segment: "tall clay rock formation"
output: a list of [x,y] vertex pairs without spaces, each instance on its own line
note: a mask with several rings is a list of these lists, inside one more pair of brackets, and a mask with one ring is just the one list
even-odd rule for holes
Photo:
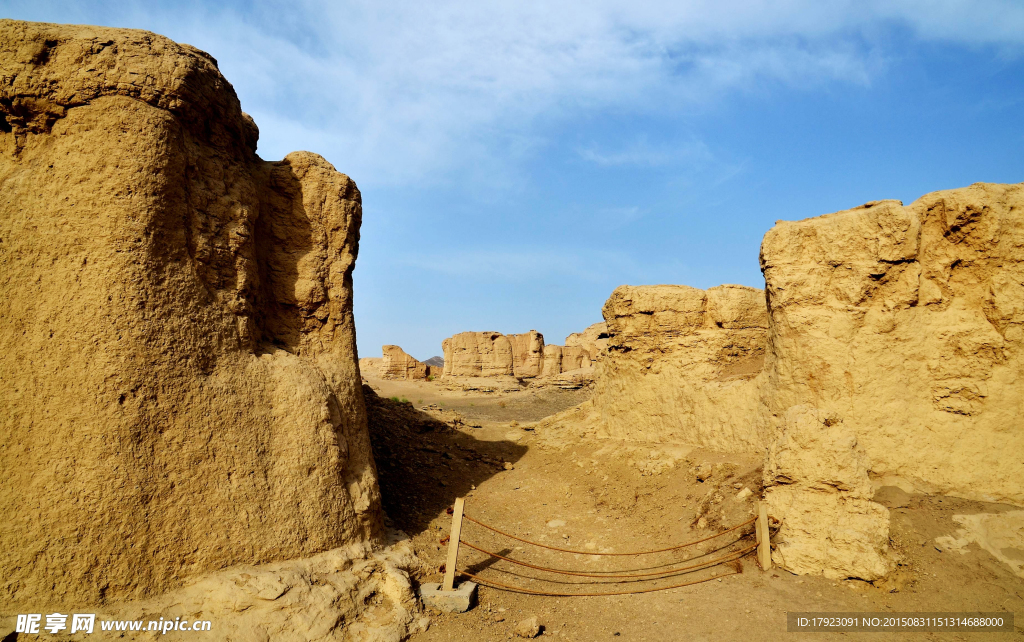
[[534,378],[542,375],[545,350],[544,336],[532,329],[529,333],[507,335],[511,345],[514,376],[524,378]]
[[544,345],[544,351],[543,364],[541,376],[547,378],[554,377],[562,373],[562,358],[563,346],[559,346],[554,344]]
[[257,130],[209,55],[149,32],[4,21],[0,21],[0,382],[0,451],[4,472],[0,477],[0,592],[6,604],[75,606],[152,594],[222,566],[305,556],[349,543],[379,540],[381,515],[356,361],[351,284],[361,216],[360,194],[353,182],[316,154],[294,152],[278,163],[256,157]]
[[448,338],[442,342],[444,357],[443,375],[459,377],[493,377],[513,374],[512,346],[508,337],[497,332],[463,332]]
[[723,285],[705,291],[685,286],[660,285],[616,288],[602,310],[607,324],[607,354],[598,363],[593,403],[601,418],[601,434],[617,438],[699,445],[736,452],[762,449],[764,441],[754,422],[759,401],[759,377],[766,350],[767,320],[763,291],[738,285]]
[[[789,568],[812,571],[833,568],[836,575],[857,562],[858,576],[870,579],[886,571],[887,512],[871,502],[868,475],[877,482],[983,500],[1024,504],[1024,431],[1020,426],[1024,381],[1024,185],[975,184],[971,187],[928,194],[905,208],[899,201],[879,201],[851,210],[797,222],[780,222],[764,237],[760,260],[766,280],[771,332],[764,396],[770,460],[765,472],[772,512],[784,521],[777,554]],[[857,545],[847,543],[852,530],[861,532]],[[811,450],[813,455],[794,457],[798,450]]]
[[607,344],[605,323],[589,326],[584,333],[576,333],[569,336],[566,346],[545,345],[543,335],[533,330],[527,333],[506,335],[495,332],[465,332],[443,340],[444,360],[443,375],[455,377],[479,377],[514,376],[521,379],[552,379],[563,373],[584,368],[592,368],[597,356],[603,352]]
[[582,349],[579,355],[581,365],[578,367],[591,367],[595,365],[599,355],[606,351],[608,343],[607,322],[600,322],[587,327],[583,332],[570,334],[565,341],[565,348],[578,348]]
[[380,378],[399,380],[422,380],[427,378],[430,367],[420,362],[406,353],[399,346],[391,345],[386,345],[382,347],[383,357],[379,370]]

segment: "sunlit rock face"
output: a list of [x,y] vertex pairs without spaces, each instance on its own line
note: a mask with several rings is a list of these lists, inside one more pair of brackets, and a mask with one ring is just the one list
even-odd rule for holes
[[0,329],[0,454],[5,472],[0,478],[0,584],[6,604],[85,604],[143,596],[181,585],[193,577],[240,562],[259,563],[306,556],[347,544],[377,542],[383,527],[357,366],[352,306],[352,279],[361,215],[360,193],[353,182],[316,154],[297,152],[276,163],[255,156],[258,132],[210,55],[151,33],[131,30],[0,21],[0,300],[4,301]]
[[383,357],[378,372],[380,378],[398,380],[424,380],[429,376],[431,367],[417,360],[406,353],[399,346],[391,345],[386,345],[382,347]]
[[743,286],[726,285],[706,290],[674,285],[652,286],[621,286],[615,290],[603,308],[608,334],[606,354],[597,361],[596,385],[593,403],[601,418],[600,434],[610,437],[703,446],[733,452],[760,450],[764,442],[757,423],[761,376],[767,340],[767,317],[763,291]]
[[765,235],[761,251],[770,322],[762,422],[769,446],[764,480],[773,514],[783,520],[776,555],[787,568],[839,577],[879,578],[888,570],[888,511],[870,501],[872,486],[895,485],[924,492],[945,493],[974,499],[1024,504],[1024,434],[1019,421],[1024,389],[1024,185],[980,185],[929,194],[905,207],[898,201],[873,202],[859,208],[797,222],[780,222]]

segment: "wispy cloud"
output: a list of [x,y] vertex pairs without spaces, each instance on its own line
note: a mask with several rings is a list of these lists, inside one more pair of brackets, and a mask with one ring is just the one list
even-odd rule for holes
[[[524,283],[532,280],[547,283],[562,281],[567,282],[603,283],[609,280],[624,279],[649,274],[653,268],[649,262],[641,263],[626,252],[585,249],[569,249],[557,247],[520,249],[496,247],[456,251],[445,255],[443,260],[439,260],[437,254],[419,253],[406,254],[396,261],[404,266],[435,273],[462,280],[486,282]],[[676,270],[681,272],[682,266],[676,260],[670,260]]]
[[594,144],[576,150],[583,160],[607,167],[620,166],[658,167],[681,164],[692,165],[709,162],[713,159],[713,155],[705,143],[699,141],[671,144],[666,143],[652,144],[646,137],[641,136],[616,149],[604,149]]
[[[558,3],[525,0],[498,2],[334,2],[306,0],[293,3],[193,4],[141,2],[113,5],[84,3],[70,9],[62,3],[27,2],[18,13],[53,19],[54,14],[94,19],[105,12],[107,23],[152,28],[212,51],[238,89],[246,109],[256,113],[262,130],[261,153],[274,158],[300,147],[328,152],[341,168],[382,185],[427,184],[457,173],[459,180],[490,181],[514,171],[518,162],[544,150],[548,129],[607,109],[621,113],[674,113],[713,105],[729,92],[760,90],[778,83],[807,89],[834,82],[866,85],[886,69],[886,48],[894,30],[915,39],[973,46],[995,46],[1018,56],[1024,46],[1024,4],[1013,0],[851,0],[824,3],[817,0],[753,1],[694,0],[629,3],[598,0]],[[601,165],[669,163],[674,152],[662,149],[625,149],[614,153],[586,147],[580,155]]]
[[[462,180],[493,180],[544,148],[546,128],[603,110],[636,113],[665,112],[712,104],[729,92],[754,90],[777,83],[810,88],[829,82],[867,84],[886,67],[886,34],[896,29],[912,38],[974,46],[997,46],[1018,56],[1024,44],[1024,4],[1011,0],[791,1],[589,2],[331,2],[308,0],[295,3],[270,2],[205,6],[149,3],[60,10],[67,15],[109,12],[110,23],[154,28],[212,51],[243,96],[244,108],[258,113],[263,136],[261,152],[271,158],[300,147],[329,151],[340,167],[381,184],[429,183],[457,171]],[[624,150],[616,154],[588,148],[583,155],[598,163],[665,163],[661,150]],[[35,3],[21,13],[54,14],[58,3]]]

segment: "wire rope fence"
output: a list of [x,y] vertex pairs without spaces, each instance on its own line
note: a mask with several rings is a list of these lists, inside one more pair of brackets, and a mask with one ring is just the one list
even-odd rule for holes
[[[558,597],[582,597],[639,594],[685,587],[742,573],[741,559],[756,552],[761,569],[770,569],[770,531],[766,505],[759,503],[756,517],[705,537],[673,546],[638,551],[622,552],[583,550],[554,546],[515,535],[464,513],[465,499],[459,498],[448,512],[453,516],[451,535],[440,542],[449,544],[448,560],[443,569],[445,573],[444,590],[453,591],[455,576],[461,576],[491,588],[531,595]],[[509,540],[539,549],[550,556],[587,556],[590,561],[611,561],[618,558],[675,555],[677,559],[662,560],[631,568],[595,569],[565,568],[568,564],[548,567],[526,554],[513,556],[512,549],[494,550],[463,535],[463,521],[474,525],[475,537],[487,537],[501,542]],[[460,546],[485,557],[482,561],[468,567],[458,565]],[[519,579],[501,581],[492,577],[493,572]],[[541,587],[523,586],[522,581],[541,583]],[[693,548],[709,542],[715,542],[705,550]],[[524,546],[514,547],[524,552]],[[688,556],[678,560],[680,554]]]

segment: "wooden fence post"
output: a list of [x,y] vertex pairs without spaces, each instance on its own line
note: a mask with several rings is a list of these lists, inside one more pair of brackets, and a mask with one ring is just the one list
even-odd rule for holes
[[452,527],[449,542],[449,548],[445,574],[442,590],[447,591],[453,591],[459,547],[465,500],[464,498],[457,498],[455,501],[452,519]]
[[767,505],[763,500],[758,503],[758,513],[756,525],[756,532],[758,547],[758,560],[761,567],[764,571],[770,570],[772,565],[771,558],[771,549],[769,524],[767,510]]

